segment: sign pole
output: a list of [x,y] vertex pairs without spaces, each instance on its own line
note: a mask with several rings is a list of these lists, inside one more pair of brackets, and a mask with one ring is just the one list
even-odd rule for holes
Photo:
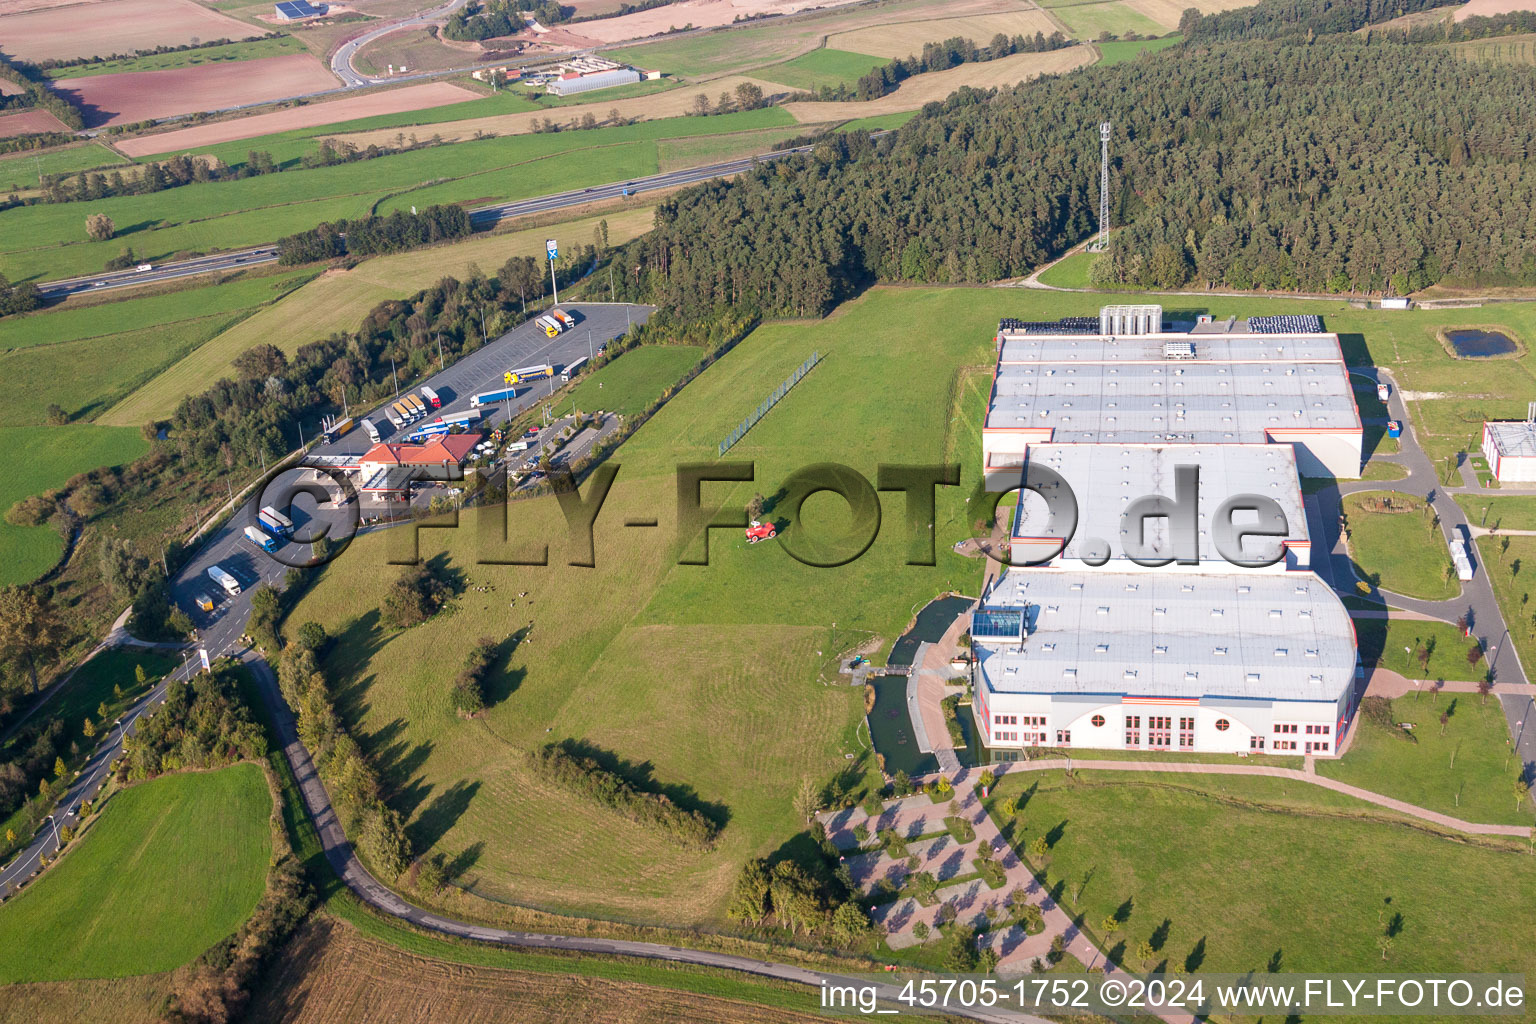
[[558,256],[557,239],[547,239],[546,243],[546,247],[551,273],[552,290],[554,298],[554,303],[557,307],[559,302],[555,270],[555,261]]

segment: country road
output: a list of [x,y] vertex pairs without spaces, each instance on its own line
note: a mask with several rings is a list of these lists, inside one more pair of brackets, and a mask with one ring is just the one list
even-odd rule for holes
[[[502,221],[530,214],[559,210],[601,200],[624,197],[739,174],[759,163],[810,150],[808,145],[718,163],[660,173],[650,176],[476,208],[469,211],[473,226],[478,229],[491,227]],[[54,298],[157,283],[214,272],[236,270],[276,262],[279,254],[275,245],[265,245],[157,265],[146,271],[131,270],[108,272],[38,284],[39,291],[46,297]]]

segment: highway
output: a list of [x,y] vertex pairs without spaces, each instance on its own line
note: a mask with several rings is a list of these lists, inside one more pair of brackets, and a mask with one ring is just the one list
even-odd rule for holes
[[[772,160],[789,154],[806,152],[811,147],[805,146],[624,181],[477,208],[470,211],[472,223],[478,228],[491,227],[502,221],[524,215],[559,210],[601,200],[671,188],[741,173],[757,163]],[[38,284],[39,291],[47,298],[64,298],[72,295],[139,286],[216,272],[225,272],[276,262],[277,246],[269,244],[157,265],[147,271],[128,269]]]

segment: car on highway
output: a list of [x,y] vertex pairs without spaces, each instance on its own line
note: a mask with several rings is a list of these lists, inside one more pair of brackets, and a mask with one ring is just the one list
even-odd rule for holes
[[146,272],[155,269],[151,263],[144,263],[136,266],[136,272]]

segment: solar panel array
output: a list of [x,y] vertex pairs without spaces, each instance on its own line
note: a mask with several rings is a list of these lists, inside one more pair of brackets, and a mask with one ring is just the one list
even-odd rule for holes
[[1250,331],[1257,334],[1314,334],[1323,332],[1322,318],[1314,314],[1303,314],[1299,315],[1276,315],[1249,317],[1248,324]]
[[276,4],[277,11],[288,19],[298,19],[319,16],[322,12],[306,0],[282,0]]
[[1026,321],[1013,318],[1002,318],[999,325],[999,332],[1020,332],[1028,334],[1099,334],[1099,322],[1097,317],[1070,316],[1054,321]]

